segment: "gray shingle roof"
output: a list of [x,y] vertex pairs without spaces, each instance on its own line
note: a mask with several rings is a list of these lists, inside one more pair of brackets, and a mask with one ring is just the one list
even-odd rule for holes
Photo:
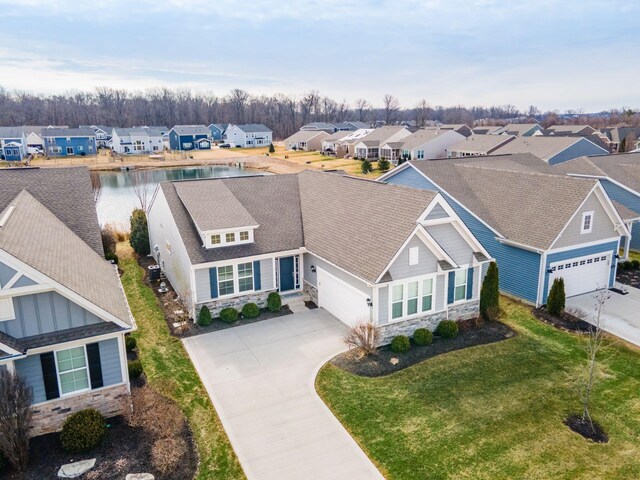
[[21,127],[0,127],[0,138],[8,138],[13,139],[22,138],[23,132]]
[[548,249],[561,231],[596,184],[598,180],[571,177],[534,172],[532,168],[523,167],[516,162],[511,162],[515,166],[521,166],[521,170],[511,169],[506,165],[501,168],[496,168],[492,157],[477,157],[478,161],[463,159],[454,159],[431,161],[414,161],[412,164],[485,222],[509,240],[541,249]]
[[393,136],[397,133],[405,129],[408,137],[410,133],[405,127],[401,126],[383,126],[378,128],[373,129],[370,133],[361,138],[360,141],[362,141],[368,146],[374,146],[381,145],[389,140]]
[[[305,246],[310,251],[369,282],[375,282],[389,262],[413,230],[420,215],[435,196],[436,192],[412,189],[322,172],[306,171],[298,174],[258,177],[245,177],[165,183],[160,184],[193,264],[216,261],[295,249]],[[226,188],[260,225],[254,235],[255,243],[246,245],[208,249],[202,248],[202,242],[177,190],[193,189],[200,192]],[[395,206],[391,208],[360,209],[356,207],[373,200],[382,204]],[[362,248],[364,238],[376,238],[376,249]],[[215,213],[220,214],[225,207],[218,207],[215,202],[203,202]],[[211,198],[208,193],[200,199]]]
[[[319,136],[323,139],[327,138],[329,136],[328,133],[323,130],[302,130],[295,133],[289,137],[285,140],[285,144],[304,142],[311,140]],[[340,133],[345,133],[344,131]]]
[[490,153],[502,145],[516,138],[515,136],[507,135],[491,135],[473,134],[448,148],[449,151],[454,152],[460,151],[481,153],[486,152]]
[[206,126],[202,125],[175,125],[172,129],[179,135],[210,135],[211,133],[210,129]]
[[273,132],[269,128],[262,124],[245,124],[243,125],[237,125],[237,127],[244,131],[246,133],[269,133]]
[[116,268],[90,247],[40,202],[26,190],[22,190],[3,210],[3,214],[13,207],[13,211],[0,229],[0,248],[14,257],[68,288],[75,293],[113,315],[126,324],[132,324],[129,311]]
[[584,137],[573,137],[557,136],[550,137],[536,136],[530,137],[518,137],[497,149],[494,153],[501,154],[524,153],[530,153],[546,161],[568,148],[579,141],[583,140]]
[[553,166],[553,170],[558,173],[601,176],[607,176],[639,193],[640,191],[640,154],[636,153],[581,157],[564,162]]
[[95,137],[95,131],[91,128],[47,128],[42,130],[42,135],[46,137]]
[[0,210],[4,210],[15,197],[24,189],[28,191],[79,237],[101,256],[104,254],[97,215],[94,203],[89,170],[84,167],[73,167],[71,168],[13,168],[0,170]]

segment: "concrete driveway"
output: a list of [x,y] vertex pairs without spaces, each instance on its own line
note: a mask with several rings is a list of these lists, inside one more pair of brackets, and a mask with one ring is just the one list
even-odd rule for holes
[[320,367],[333,356],[346,349],[342,339],[345,326],[320,308],[185,339],[184,344],[213,402],[247,477],[251,480],[291,479],[354,480],[384,479],[372,463],[316,394],[314,386],[315,378]]
[[[632,287],[616,284],[617,288],[623,289],[629,292],[626,296],[613,292],[609,292],[610,298],[605,302],[601,319],[603,323],[602,328],[606,331],[640,347],[640,290]],[[584,319],[593,324],[595,320],[597,300],[597,293],[589,293],[569,298],[566,301],[566,309],[576,308],[588,314]]]

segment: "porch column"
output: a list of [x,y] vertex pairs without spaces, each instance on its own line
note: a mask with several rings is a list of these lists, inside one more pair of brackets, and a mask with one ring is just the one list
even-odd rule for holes
[[[624,259],[628,261],[630,249],[631,235],[629,235],[625,237],[624,255]],[[631,233],[632,225],[632,224],[626,225]]]

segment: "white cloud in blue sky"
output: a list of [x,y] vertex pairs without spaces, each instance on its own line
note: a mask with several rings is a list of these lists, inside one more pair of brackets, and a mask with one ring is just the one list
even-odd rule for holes
[[176,0],[160,1],[136,0],[0,0],[0,86],[49,93],[107,85],[120,88],[141,89],[159,86],[186,87],[221,95],[238,86],[256,94],[285,93],[300,94],[312,88],[338,100],[364,97],[379,105],[385,92],[399,96],[402,106],[412,106],[423,97],[433,104],[493,105],[511,103],[522,109],[532,104],[544,109],[583,109],[590,111],[625,106],[640,106],[640,45],[637,41],[640,3],[632,1],[583,1],[406,0],[336,1],[302,0],[294,2],[267,0],[235,1]]

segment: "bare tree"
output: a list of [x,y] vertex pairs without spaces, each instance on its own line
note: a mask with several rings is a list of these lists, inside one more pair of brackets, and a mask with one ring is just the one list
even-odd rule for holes
[[363,355],[369,355],[376,354],[379,341],[379,331],[373,324],[367,321],[362,321],[351,328],[344,337],[344,341],[349,348],[358,348]]
[[150,172],[144,170],[140,171],[133,171],[131,179],[134,192],[137,198],[141,209],[145,212],[147,211],[147,206],[153,192],[154,188],[152,176]]
[[371,107],[370,103],[365,99],[360,98],[355,101],[355,111],[357,116],[357,120],[361,122],[366,121],[369,115]]
[[29,450],[29,430],[31,425],[32,415],[31,407],[33,396],[31,387],[20,377],[14,372],[2,369],[0,375],[0,450],[16,470],[22,471],[27,467]]
[[102,183],[100,173],[95,171],[91,171],[90,174],[91,183],[93,191],[94,199],[94,203],[97,205],[100,199],[102,192]]
[[398,117],[398,113],[400,109],[399,99],[390,94],[385,94],[383,99],[384,109],[384,119],[386,124],[390,124],[396,121]]
[[427,121],[429,118],[430,111],[432,110],[425,99],[421,99],[418,103],[415,109],[415,117],[416,125],[421,127],[425,126]]

